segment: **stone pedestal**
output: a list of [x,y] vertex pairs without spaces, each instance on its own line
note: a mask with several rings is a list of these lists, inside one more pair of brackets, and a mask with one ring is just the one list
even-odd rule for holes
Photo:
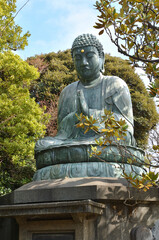
[[15,219],[19,226],[19,238],[7,238],[3,235],[3,240],[45,240],[79,240],[77,239],[84,240],[130,240],[130,232],[132,228],[141,225],[151,228],[159,218],[159,193],[157,188],[151,188],[149,191],[145,192],[137,190],[128,185],[125,179],[101,178],[76,178],[72,179],[66,178],[57,180],[33,182],[23,186],[10,194],[0,198],[0,214],[1,222],[9,218]]

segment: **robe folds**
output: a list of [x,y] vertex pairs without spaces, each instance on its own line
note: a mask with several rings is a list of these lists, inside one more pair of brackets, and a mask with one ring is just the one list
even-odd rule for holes
[[[54,137],[47,137],[41,140],[36,143],[35,150],[39,152],[45,149],[57,148],[62,146],[87,145],[93,144],[98,136],[94,131],[90,131],[84,134],[83,129],[75,127],[78,121],[76,115],[79,111],[76,110],[79,109],[78,91],[82,91],[89,110],[89,116],[93,115],[94,118],[101,120],[104,113],[104,109],[111,110],[114,114],[115,120],[125,120],[128,126],[127,131],[127,136],[125,140],[125,145],[135,145],[135,141],[133,135],[133,131],[134,127],[132,105],[130,94],[127,84],[123,80],[118,77],[112,76],[101,76],[100,80],[97,84],[89,86],[85,86],[79,81],[73,83],[69,85],[61,92],[59,101],[58,110],[58,134]],[[103,128],[105,126],[100,126]]]

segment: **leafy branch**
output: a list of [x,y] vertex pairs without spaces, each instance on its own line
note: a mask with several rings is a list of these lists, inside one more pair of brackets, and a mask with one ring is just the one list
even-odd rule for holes
[[[135,188],[140,189],[147,191],[150,187],[154,186],[158,186],[159,174],[151,170],[152,166],[153,168],[158,167],[150,160],[146,156],[144,162],[131,153],[125,144],[121,144],[121,140],[124,143],[127,132],[128,127],[125,120],[120,119],[119,121],[115,120],[112,112],[104,109],[104,116],[102,116],[102,120],[94,119],[93,116],[89,117],[85,116],[81,113],[80,115],[76,115],[79,121],[79,123],[75,126],[83,129],[85,134],[92,129],[99,136],[95,140],[96,145],[91,145],[91,150],[90,157],[95,156],[102,161],[107,161],[100,157],[102,153],[107,146],[111,146],[115,145],[119,151],[120,155],[121,155],[123,160],[119,163],[117,162],[122,170],[124,178],[128,180],[128,182],[132,184]],[[125,168],[125,158],[127,159],[126,161],[131,167],[132,171],[130,174],[126,173]],[[135,165],[141,166],[143,170],[141,174],[137,173],[133,167]],[[157,145],[155,150],[159,150]],[[101,127],[104,123],[105,128]]]
[[9,25],[16,17],[19,13],[27,4],[30,0],[27,0],[22,6],[21,8],[20,6],[20,8],[16,13],[8,22],[6,25],[4,25],[0,33],[0,36],[2,36],[2,34],[7,27],[8,25],[9,27]]
[[150,80],[158,78],[159,74],[159,69],[158,65],[159,61],[159,22],[159,7],[158,0],[148,1],[150,0],[119,0],[121,1],[113,0],[101,0],[96,2],[95,7],[99,12],[98,21],[94,27],[100,30],[99,35],[103,34],[105,31],[113,43],[117,48],[120,53],[128,57],[131,63],[135,66],[137,62],[142,62],[142,66],[148,76]]

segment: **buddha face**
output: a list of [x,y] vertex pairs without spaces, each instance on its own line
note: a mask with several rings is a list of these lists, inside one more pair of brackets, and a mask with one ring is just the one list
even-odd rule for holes
[[79,77],[82,82],[89,83],[94,80],[98,78],[100,75],[100,71],[102,68],[103,63],[103,59],[99,57],[99,54],[97,49],[93,46],[88,46],[84,47],[81,47],[74,49],[73,53],[73,57],[76,70]]

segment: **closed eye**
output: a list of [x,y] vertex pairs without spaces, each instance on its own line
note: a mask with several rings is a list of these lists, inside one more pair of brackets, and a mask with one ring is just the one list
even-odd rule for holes
[[91,58],[95,55],[94,54],[93,52],[89,52],[89,54],[88,52],[86,56],[88,57],[86,58]]
[[79,55],[75,55],[75,60],[81,60],[81,56]]

